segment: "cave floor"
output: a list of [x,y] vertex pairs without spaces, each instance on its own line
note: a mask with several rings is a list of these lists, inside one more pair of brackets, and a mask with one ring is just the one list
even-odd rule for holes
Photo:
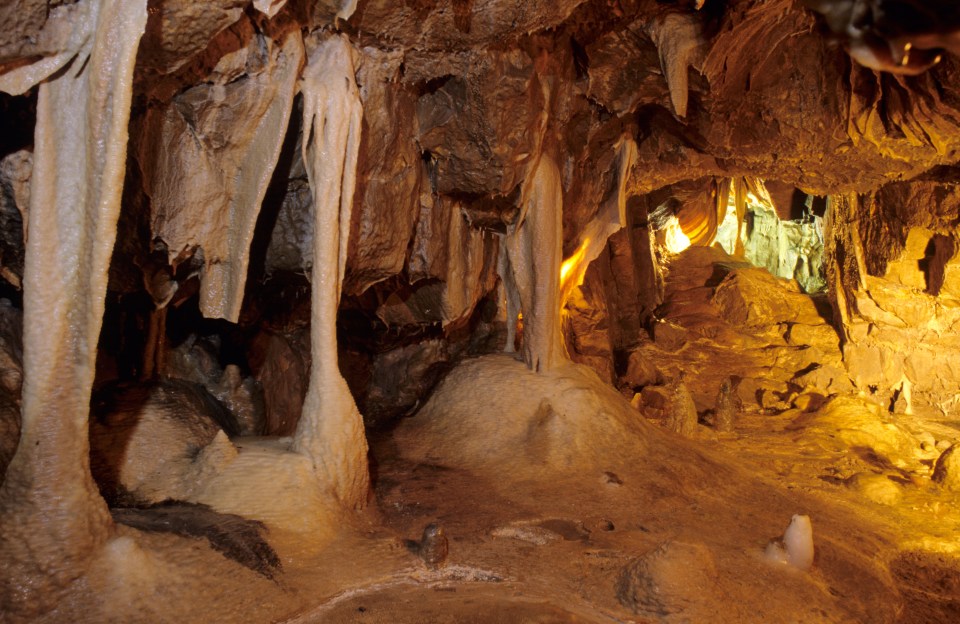
[[[336,548],[348,562],[332,566],[327,552],[318,570],[291,569],[289,582],[305,588],[323,577],[327,588],[341,585],[316,607],[307,609],[289,622],[805,622],[948,622],[960,616],[960,560],[946,548],[960,524],[949,500],[918,490],[896,507],[874,504],[822,476],[836,466],[836,458],[804,451],[797,462],[786,452],[787,434],[747,435],[706,445],[713,447],[692,461],[715,469],[709,483],[683,483],[685,473],[703,477],[702,466],[685,466],[683,460],[654,474],[639,459],[636,471],[560,478],[546,483],[512,484],[509,488],[466,470],[384,457],[379,464],[376,496],[379,518],[369,526],[367,539],[357,538],[351,551],[343,542]],[[785,527],[794,512],[812,516],[818,559],[809,573],[763,560],[765,544]],[[661,586],[653,588],[635,612],[617,599],[621,572],[639,557],[659,549],[666,554]],[[445,567],[432,571],[404,546],[404,538],[414,541],[429,522],[439,522],[450,538],[450,555]],[[352,586],[342,587],[347,576],[354,576]]]
[[[701,441],[690,441],[646,424],[639,429],[645,442],[633,462],[610,461],[614,471],[587,464],[546,478],[493,472],[405,459],[391,436],[374,441],[376,516],[355,545],[359,551],[344,552],[353,576],[365,579],[337,590],[289,622],[948,622],[960,618],[960,562],[956,538],[960,522],[954,499],[931,486],[928,478],[893,467],[872,466],[869,460],[812,438],[803,440],[791,426],[797,413],[767,414],[745,413],[736,433],[720,437],[704,429]],[[813,522],[816,561],[809,573],[763,559],[768,541],[780,535],[794,513],[808,514]],[[447,565],[432,571],[408,547],[430,522],[439,522],[451,539]],[[880,505],[844,483],[842,475],[871,469],[898,488],[898,501]],[[652,582],[633,584],[626,572],[642,560],[655,562],[645,569]]]
[[[849,392],[831,403],[787,397],[770,405],[746,404],[732,433],[719,433],[701,423],[693,441],[663,430],[654,411],[633,412],[638,426],[626,428],[617,441],[595,439],[581,426],[572,427],[557,443],[578,448],[594,446],[606,449],[588,461],[573,461],[573,470],[534,471],[524,457],[543,452],[541,440],[473,422],[475,412],[521,421],[542,410],[535,378],[482,388],[468,381],[434,412],[471,431],[470,439],[434,458],[406,452],[411,440],[434,437],[440,446],[453,430],[419,430],[413,435],[384,435],[372,440],[376,511],[368,531],[379,553],[364,582],[339,590],[290,622],[960,622],[960,512],[956,497],[930,481],[937,450],[919,443],[957,439],[957,424],[939,410],[918,401],[910,418],[889,414],[874,399]],[[782,331],[754,333],[724,322],[711,302],[718,258],[712,250],[700,250],[680,257],[687,265],[668,276],[663,321],[684,333],[680,349],[659,337],[640,347],[668,376],[685,369],[698,405],[711,404],[721,379],[733,373],[754,377],[760,391],[783,388],[783,375],[807,366],[806,358],[840,362],[828,331],[814,350],[789,344]],[[781,535],[794,513],[811,517],[817,556],[808,573],[763,558],[768,541]],[[431,521],[440,523],[450,539],[447,565],[432,571],[407,547]],[[526,427],[532,432],[541,425],[534,417]]]
[[[573,364],[548,374],[531,374],[513,357],[503,354],[470,360],[451,373],[417,415],[370,439],[373,491],[368,509],[319,535],[271,530],[267,537],[282,561],[283,573],[271,580],[232,563],[197,541],[141,533],[140,545],[169,581],[161,592],[178,598],[128,621],[390,622],[881,622],[926,623],[960,621],[960,511],[956,497],[930,480],[936,450],[920,445],[923,434],[937,441],[956,439],[956,424],[937,410],[917,403],[917,414],[907,420],[854,393],[823,403],[786,400],[775,406],[745,405],[732,433],[719,433],[701,423],[690,440],[659,426],[656,410],[638,409],[593,373]],[[722,376],[746,369],[773,370],[761,356],[799,352],[775,335],[736,338],[694,302],[707,296],[700,281],[686,284],[686,316],[666,319],[689,331],[682,349],[663,350],[656,340],[642,347],[664,370],[688,369],[690,390],[700,403],[710,401]],[[811,517],[816,560],[808,572],[763,557],[769,542],[781,536],[795,513]],[[449,556],[441,566],[428,567],[415,551],[424,527],[435,521],[449,538]]]
[[[139,546],[112,547],[124,561],[123,582],[111,595],[131,602],[119,620],[84,617],[83,610],[59,609],[50,621],[161,621],[392,622],[951,622],[960,619],[960,518],[955,499],[929,481],[929,460],[914,457],[898,466],[796,425],[819,413],[745,411],[733,434],[718,434],[701,425],[697,440],[683,439],[633,412],[634,421],[616,444],[603,446],[599,455],[558,470],[524,468],[529,449],[510,447],[495,429],[457,462],[455,450],[437,461],[409,455],[408,440],[394,433],[371,438],[374,490],[368,510],[334,528],[333,538],[271,530],[268,537],[283,562],[283,572],[272,581],[229,561],[199,541],[124,530]],[[781,535],[795,513],[812,519],[816,560],[808,573],[763,558],[768,541]],[[539,398],[533,384],[519,378],[515,390],[472,392],[502,418],[522,420]],[[441,524],[450,541],[446,564],[432,570],[415,554],[412,544],[432,521]],[[852,488],[852,476],[863,472],[877,476]],[[476,464],[476,453],[490,452],[490,464]],[[517,404],[516,411],[498,410],[498,401]],[[571,416],[596,420],[598,413],[578,413]],[[561,438],[564,448],[585,441]]]

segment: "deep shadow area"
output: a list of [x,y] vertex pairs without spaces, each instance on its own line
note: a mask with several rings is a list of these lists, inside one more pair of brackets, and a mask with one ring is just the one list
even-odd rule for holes
[[206,539],[210,546],[228,558],[272,580],[282,569],[281,560],[265,538],[266,530],[262,523],[235,515],[216,512],[205,505],[175,501],[170,501],[151,506],[139,508],[115,508],[110,511],[116,522],[145,532],[169,533],[183,537],[197,539]]

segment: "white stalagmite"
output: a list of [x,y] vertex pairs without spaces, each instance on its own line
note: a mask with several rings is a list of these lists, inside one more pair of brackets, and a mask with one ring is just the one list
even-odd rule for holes
[[[559,276],[562,253],[562,191],[560,173],[554,160],[548,154],[542,154],[535,168],[524,182],[521,200],[521,215],[504,238],[507,268],[502,274],[511,273],[522,310],[524,331],[522,353],[527,366],[534,371],[546,371],[565,359],[560,330]],[[509,280],[504,280],[505,284],[509,287]]]
[[764,555],[768,560],[789,565],[801,570],[806,571],[810,569],[814,562],[814,550],[812,524],[809,516],[795,514],[781,539],[772,541],[768,545]]
[[347,385],[339,370],[336,331],[336,321],[346,260],[361,130],[362,106],[355,80],[353,49],[344,35],[333,35],[321,42],[310,52],[302,80],[303,106],[303,155],[314,200],[314,235],[311,307],[311,343],[312,365],[308,390],[292,448],[310,457],[322,482],[345,506],[363,506],[369,486],[367,448],[362,419]]
[[[93,481],[89,469],[88,412],[110,260],[114,244],[125,168],[135,55],[147,20],[146,0],[86,0],[84,6],[89,32],[81,49],[63,71],[39,87],[30,209],[31,227],[27,242],[24,282],[24,309],[29,321],[24,328],[24,373],[21,439],[0,492],[0,558],[4,563],[0,581],[0,602],[6,610],[41,609],[56,600],[56,592],[83,572],[92,553],[106,541],[112,525],[109,512]],[[23,72],[23,81],[37,78],[30,72]],[[33,85],[19,84],[22,92]]]

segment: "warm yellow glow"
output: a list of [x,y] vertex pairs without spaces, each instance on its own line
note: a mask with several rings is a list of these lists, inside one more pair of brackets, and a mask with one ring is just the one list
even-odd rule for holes
[[574,275],[578,275],[580,280],[584,271],[580,270],[590,241],[589,237],[586,237],[572,255],[562,263],[560,271],[560,281],[561,291],[564,291],[569,281]]
[[691,242],[680,226],[678,220],[674,217],[665,229],[665,233],[664,244],[671,253],[677,254],[690,247]]

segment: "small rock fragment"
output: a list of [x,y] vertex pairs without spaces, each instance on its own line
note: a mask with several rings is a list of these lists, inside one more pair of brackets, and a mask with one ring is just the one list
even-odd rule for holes
[[607,484],[616,485],[621,485],[625,482],[615,473],[608,471],[604,471],[602,481]]
[[682,370],[671,386],[666,417],[666,424],[669,429],[685,437],[695,437],[697,430],[698,414],[692,397],[684,382],[685,374]]
[[925,431],[918,434],[916,437],[918,441],[920,449],[927,453],[936,450],[936,441],[934,437],[930,432]]
[[449,549],[449,545],[448,540],[442,527],[436,523],[430,523],[425,528],[419,546],[418,553],[420,557],[429,569],[437,569],[443,566],[446,561]]
[[932,480],[947,489],[956,492],[960,492],[960,449],[960,445],[953,444],[943,452],[937,460],[934,469]]
[[584,524],[586,530],[591,533],[599,531],[606,532],[610,532],[614,531],[616,527],[612,521],[606,518],[600,517],[588,519]]

